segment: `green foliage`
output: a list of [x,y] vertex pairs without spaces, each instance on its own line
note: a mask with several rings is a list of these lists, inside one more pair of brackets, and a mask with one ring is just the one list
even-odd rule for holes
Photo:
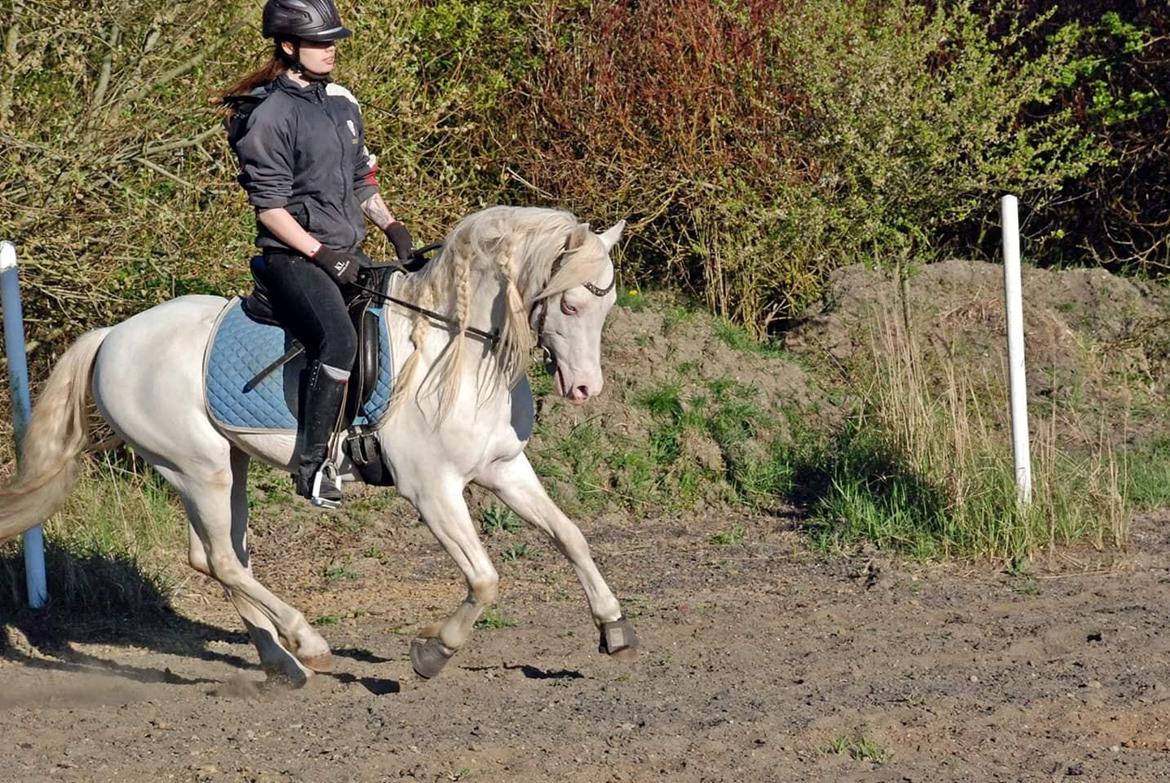
[[475,629],[483,629],[496,630],[513,627],[517,624],[503,615],[494,607],[488,607],[481,615],[474,625]]
[[1049,547],[1082,539],[1098,547],[1121,545],[1126,535],[1128,506],[1119,486],[1117,464],[1106,448],[1078,458],[1057,451],[1053,432],[1045,425],[1038,428],[1033,446],[1033,502],[1027,507],[1017,501],[1015,474],[1005,429],[982,401],[1004,398],[1001,388],[976,389],[945,369],[942,382],[928,370],[931,356],[921,344],[912,344],[892,318],[879,326],[873,342],[873,364],[859,369],[855,382],[866,390],[855,413],[833,432],[801,431],[791,442],[774,446],[767,475],[774,478],[773,490],[786,491],[809,511],[808,530],[820,547],[837,552],[865,541],[921,559],[955,555],[1020,562]]
[[874,738],[859,728],[851,734],[841,735],[831,740],[824,752],[837,755],[847,754],[855,760],[866,761],[876,764],[882,764],[889,760],[893,754],[892,749]]
[[1086,80],[1099,63],[1076,51],[1083,30],[1073,24],[1033,46],[1020,43],[1032,28],[1018,28],[1003,9],[984,16],[965,3],[927,5],[907,0],[873,6],[840,0],[817,0],[792,7],[686,0],[667,9],[662,3],[575,5],[561,11],[556,29],[570,31],[571,43],[546,34],[547,51],[533,90],[546,114],[534,116],[538,128],[519,137],[531,166],[528,178],[590,213],[648,215],[632,242],[642,271],[684,277],[716,311],[758,333],[798,313],[818,295],[827,273],[840,264],[863,261],[887,264],[912,254],[929,258],[948,252],[951,239],[991,218],[997,195],[1011,190],[1038,207],[1108,154],[1099,142],[1082,133],[1068,110],[1050,111],[1041,120],[1023,121],[1029,108],[1051,104],[1059,89]]
[[702,501],[742,503],[750,507],[770,506],[783,501],[783,493],[769,473],[775,466],[765,455],[787,425],[786,418],[765,410],[757,389],[728,377],[698,378],[694,367],[682,362],[668,382],[633,388],[625,394],[629,405],[649,419],[636,432],[622,428],[601,428],[587,420],[550,446],[547,435],[534,439],[530,452],[538,473],[553,480],[552,493],[573,514],[592,514],[612,505],[637,513],[664,509],[685,510]]
[[515,533],[522,529],[522,522],[511,509],[501,506],[492,506],[484,510],[482,518],[481,529],[486,535],[493,535],[499,533]]
[[1170,504],[1170,440],[1160,439],[1139,448],[1125,452],[1120,455],[1123,491],[1127,501],[1137,508],[1149,509]]
[[721,531],[715,534],[710,537],[710,543],[719,546],[728,546],[743,543],[746,536],[746,528],[743,524],[737,523],[727,530]]
[[506,548],[502,553],[502,557],[505,562],[513,562],[521,559],[530,558],[536,558],[543,554],[541,550],[522,542],[517,542]]
[[[1041,13],[1019,23],[1006,11],[904,0],[874,6],[843,0],[814,0],[794,6],[703,0],[550,4],[529,0],[374,3],[341,4],[356,36],[343,43],[337,77],[362,99],[370,148],[381,157],[390,204],[420,239],[438,239],[455,220],[481,205],[499,202],[561,204],[595,223],[624,216],[636,220],[621,258],[624,278],[680,285],[756,337],[802,312],[833,268],[851,262],[893,263],[907,257],[933,258],[976,241],[1000,192],[1014,190],[1041,220],[1044,204],[1071,178],[1080,178],[1107,155],[1063,97],[1087,89],[1086,109],[1105,126],[1131,125],[1165,103],[1149,87],[1118,88],[1113,62],[1092,52],[1106,45],[1130,60],[1149,53],[1157,41],[1129,15],[1105,14],[1098,23],[1060,23]],[[236,170],[208,96],[258,64],[267,48],[256,32],[259,6],[116,1],[86,6],[12,3],[17,56],[0,83],[0,235],[17,240],[25,265],[32,340],[51,348],[78,333],[182,293],[237,293],[249,287],[245,259],[251,253],[252,214],[234,181]],[[623,307],[641,307],[635,288],[618,292]],[[367,247],[376,257],[386,248],[376,236]],[[744,349],[750,345],[728,330],[724,337]]]
[[[156,474],[134,458],[107,454],[86,471],[62,511],[45,524],[46,567],[51,610],[104,620],[117,617],[145,617],[158,614],[167,608],[172,584],[171,569],[179,565],[174,552],[184,550],[187,527],[176,499]],[[22,556],[14,542],[0,548],[0,613],[18,613],[25,603]]]
[[332,582],[336,582],[350,580],[356,580],[360,578],[360,574],[349,566],[345,564],[333,565],[326,568],[324,572],[325,578]]

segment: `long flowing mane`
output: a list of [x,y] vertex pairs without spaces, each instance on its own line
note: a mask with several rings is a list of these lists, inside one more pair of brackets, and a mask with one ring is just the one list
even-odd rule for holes
[[[458,223],[447,236],[441,254],[423,270],[405,279],[401,291],[403,298],[418,305],[448,312],[459,326],[451,328],[451,341],[430,374],[439,395],[439,415],[442,420],[459,392],[464,375],[460,372],[469,326],[481,326],[491,317],[491,327],[500,329],[500,339],[495,352],[495,373],[511,389],[526,372],[536,340],[528,321],[532,304],[598,278],[609,259],[604,244],[568,211],[543,208],[496,206],[472,214]],[[419,361],[427,330],[435,326],[425,316],[415,314],[410,339],[415,348],[403,367],[390,409],[395,412],[405,400]],[[472,313],[473,293],[492,285],[503,299],[502,323],[495,306],[490,313]],[[560,268],[552,279],[553,264],[561,256]]]

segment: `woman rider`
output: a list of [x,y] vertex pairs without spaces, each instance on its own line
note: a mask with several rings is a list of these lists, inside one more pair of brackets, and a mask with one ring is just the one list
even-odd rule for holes
[[342,494],[328,460],[330,441],[337,424],[356,351],[356,335],[343,298],[342,287],[354,282],[364,258],[359,248],[365,234],[364,214],[388,236],[400,258],[408,257],[412,243],[407,229],[395,219],[376,189],[377,159],[366,149],[359,105],[350,92],[331,81],[339,39],[350,37],[332,0],[267,0],[263,13],[263,35],[274,40],[274,53],[267,64],[230,87],[224,97],[247,95],[257,101],[232,142],[240,163],[240,182],[257,214],[257,245],[263,250],[266,264],[264,279],[277,319],[304,345],[308,361],[301,387],[299,464],[294,475],[297,492],[319,506],[338,507]]

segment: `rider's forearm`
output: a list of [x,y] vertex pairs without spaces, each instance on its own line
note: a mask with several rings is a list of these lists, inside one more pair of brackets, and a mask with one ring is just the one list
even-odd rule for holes
[[361,207],[365,215],[382,230],[385,231],[390,224],[397,221],[385,203],[380,194],[376,193],[362,203]]
[[270,231],[275,237],[286,245],[306,256],[313,256],[321,246],[320,242],[312,237],[284,207],[278,207],[258,212],[258,218],[262,225]]

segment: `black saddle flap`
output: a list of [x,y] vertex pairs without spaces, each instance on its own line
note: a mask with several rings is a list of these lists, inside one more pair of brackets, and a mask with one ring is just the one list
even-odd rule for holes
[[367,402],[373,393],[379,372],[379,318],[365,306],[351,311],[357,335],[358,353],[350,380],[346,406],[346,419],[352,421],[356,416],[361,406]]

